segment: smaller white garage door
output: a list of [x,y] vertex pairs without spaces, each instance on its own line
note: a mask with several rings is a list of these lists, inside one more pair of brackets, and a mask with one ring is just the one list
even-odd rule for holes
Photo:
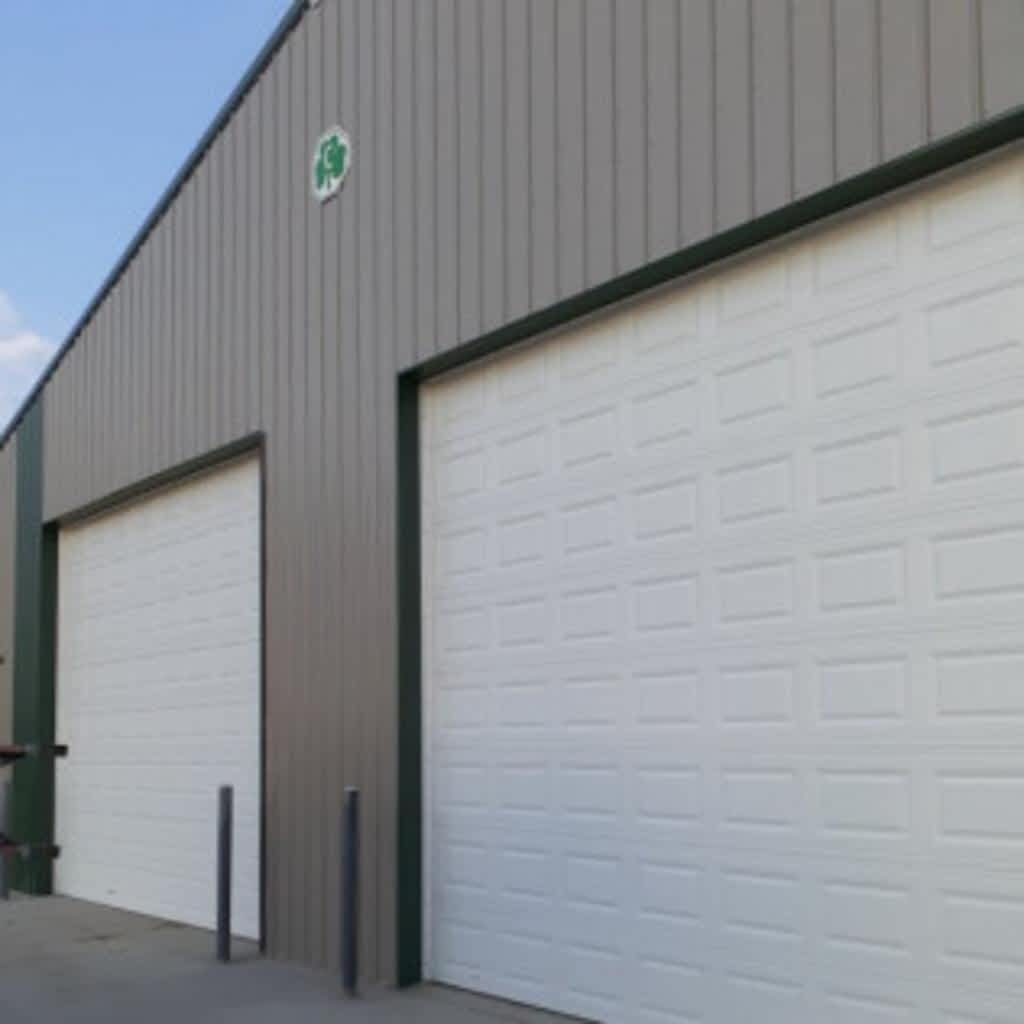
[[260,847],[260,470],[254,459],[216,471],[60,533],[57,731],[71,751],[56,773],[56,832],[63,852],[55,867],[58,893],[203,927],[214,925],[217,788],[225,783],[235,786],[233,931],[244,937],[259,937]]

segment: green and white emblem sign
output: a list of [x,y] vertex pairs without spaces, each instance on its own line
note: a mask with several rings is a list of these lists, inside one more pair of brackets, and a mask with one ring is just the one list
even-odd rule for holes
[[311,183],[314,197],[321,202],[325,202],[334,196],[341,189],[351,165],[351,143],[347,134],[340,126],[335,126],[322,134],[317,143],[313,154]]

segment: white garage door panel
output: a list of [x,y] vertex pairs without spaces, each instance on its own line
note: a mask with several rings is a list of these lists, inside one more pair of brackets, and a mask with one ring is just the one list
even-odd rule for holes
[[56,889],[70,895],[201,926],[213,926],[215,904],[216,792],[222,783],[235,786],[234,930],[240,935],[258,938],[260,875],[260,540],[258,464],[249,461],[212,473],[60,534],[59,627],[57,723],[59,737],[70,745],[70,756],[58,765],[56,820],[62,855],[56,866]]
[[857,216],[424,388],[422,406],[427,812],[426,938],[428,973],[440,980],[609,1021],[883,1022],[1008,1024],[1024,1004],[1024,303],[1024,157],[1016,151]]

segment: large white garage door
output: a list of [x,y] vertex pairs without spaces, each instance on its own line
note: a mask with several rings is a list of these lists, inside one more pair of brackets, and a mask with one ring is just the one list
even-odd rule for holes
[[62,853],[56,864],[55,888],[68,895],[200,926],[214,924],[217,788],[224,783],[235,786],[233,930],[243,936],[258,938],[260,877],[260,471],[254,459],[206,475],[59,534],[57,734],[71,748],[69,757],[57,765],[56,830]]
[[1013,1024],[1024,1011],[1024,162],[1018,151],[539,343],[424,387],[422,398],[427,797],[426,936],[428,974],[447,982],[608,1021],[788,1024]]

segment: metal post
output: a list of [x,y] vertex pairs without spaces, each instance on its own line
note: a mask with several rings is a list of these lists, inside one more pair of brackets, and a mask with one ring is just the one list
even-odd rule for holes
[[[0,836],[8,837],[10,828],[10,785],[8,781],[0,782]],[[9,899],[9,881],[6,857],[0,852],[0,900],[5,901]]]
[[359,833],[359,790],[349,786],[345,791],[345,800],[342,825],[342,848],[344,852],[342,887],[342,979],[345,990],[350,995],[356,995],[358,976],[358,868],[360,840]]
[[217,959],[221,962],[229,962],[231,958],[231,909],[232,863],[233,803],[233,786],[222,786],[219,791],[218,808],[217,895],[217,935],[216,939]]

